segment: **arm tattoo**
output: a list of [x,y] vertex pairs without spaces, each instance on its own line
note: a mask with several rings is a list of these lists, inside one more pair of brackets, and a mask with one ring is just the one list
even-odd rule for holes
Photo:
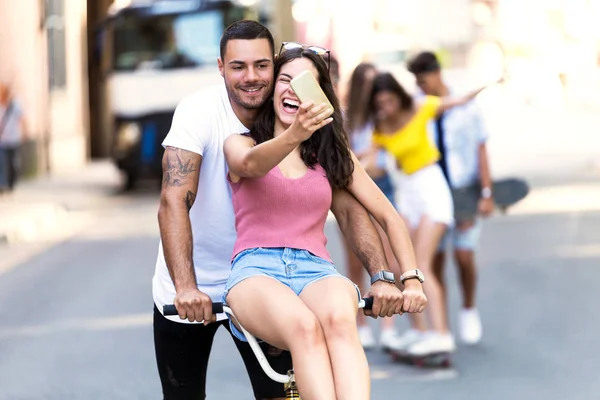
[[[171,147],[167,147],[165,151],[166,155],[166,160],[163,166],[164,172],[163,183],[163,187],[180,187],[184,184],[186,179],[189,174],[198,170],[198,166],[196,166],[188,151]],[[188,195],[186,198],[186,204]]]
[[196,198],[196,194],[190,191],[188,191],[185,198],[184,199],[187,209],[188,213],[191,210],[192,206],[194,203]]

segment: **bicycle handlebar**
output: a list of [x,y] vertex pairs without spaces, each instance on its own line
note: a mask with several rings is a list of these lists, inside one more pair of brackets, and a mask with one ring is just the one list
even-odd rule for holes
[[[263,352],[256,338],[240,325],[240,328],[246,337],[250,346],[256,357],[261,367],[267,376],[276,382],[287,384],[290,382],[290,375],[281,374],[273,370]],[[229,314],[234,318],[233,314],[230,308],[223,305],[223,303],[216,302],[212,304],[212,310],[213,314],[217,314],[225,312]],[[178,315],[176,307],[173,304],[163,305],[163,314],[166,316],[171,316]],[[359,301],[358,308],[371,309],[373,305],[373,298],[364,298]]]
[[[163,305],[163,314],[166,316],[173,316],[178,315],[178,313],[176,308],[174,304]],[[368,310],[372,309],[373,303],[373,297],[368,297],[362,299],[359,303],[359,308],[367,309]],[[223,307],[223,303],[219,302],[212,302],[212,313],[215,314],[224,313]]]
[[[361,308],[367,310],[371,310],[373,306],[373,303],[374,301],[372,297],[368,297],[366,298],[362,298],[361,302],[359,302],[359,308]],[[360,307],[361,305],[362,302],[362,307]]]
[[[173,316],[178,315],[177,309],[176,308],[174,304],[163,305],[163,314],[166,316]],[[223,313],[223,303],[219,302],[213,302],[212,305],[212,313],[215,314]]]

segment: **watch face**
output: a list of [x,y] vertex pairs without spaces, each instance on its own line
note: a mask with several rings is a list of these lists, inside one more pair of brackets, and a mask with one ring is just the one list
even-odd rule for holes
[[393,273],[388,271],[383,271],[383,279],[387,281],[395,281]]

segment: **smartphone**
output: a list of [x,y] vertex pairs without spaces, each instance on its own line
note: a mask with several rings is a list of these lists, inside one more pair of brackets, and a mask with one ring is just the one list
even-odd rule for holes
[[305,70],[293,79],[290,84],[295,93],[302,103],[312,101],[314,105],[318,105],[324,103],[328,106],[331,111],[333,111],[333,107],[311,71]]

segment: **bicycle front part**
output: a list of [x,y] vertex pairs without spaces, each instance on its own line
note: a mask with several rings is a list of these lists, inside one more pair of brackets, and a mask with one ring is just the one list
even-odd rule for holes
[[284,384],[284,387],[286,395],[285,399],[288,400],[300,400],[300,398],[295,379],[294,372],[293,370],[289,370],[287,374],[288,378],[288,382]]

